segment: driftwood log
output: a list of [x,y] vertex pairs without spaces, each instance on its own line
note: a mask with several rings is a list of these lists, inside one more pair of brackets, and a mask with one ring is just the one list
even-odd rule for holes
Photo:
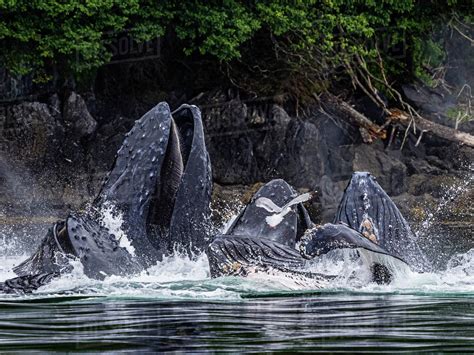
[[389,119],[393,122],[399,122],[405,126],[409,126],[413,119],[416,129],[422,132],[427,132],[443,139],[472,147],[474,147],[474,136],[465,132],[461,132],[450,127],[438,124],[420,116],[413,116],[413,118],[407,113],[398,109],[391,109]]
[[365,143],[372,143],[373,138],[377,138],[386,139],[386,130],[382,127],[369,120],[366,116],[356,110],[349,104],[343,100],[331,94],[327,93],[321,97],[321,102],[325,109],[327,111],[340,117],[346,118],[350,122],[354,124],[360,128],[361,135]]
[[406,112],[398,109],[388,109],[389,114],[387,118],[387,123],[382,126],[376,124],[370,120],[364,115],[356,110],[349,104],[343,100],[331,94],[327,93],[321,97],[321,102],[326,110],[330,112],[346,119],[359,127],[364,143],[371,143],[374,138],[378,138],[385,139],[387,136],[385,128],[389,123],[399,123],[408,128],[415,127],[415,132],[418,131],[421,133],[430,133],[440,138],[463,145],[474,147],[474,136],[468,133],[459,131],[449,127],[435,123],[419,115],[410,115]]

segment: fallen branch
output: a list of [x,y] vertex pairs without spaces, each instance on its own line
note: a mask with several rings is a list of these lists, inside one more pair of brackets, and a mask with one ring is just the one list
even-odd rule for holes
[[442,125],[436,123],[429,120],[418,115],[414,117],[411,115],[401,110],[397,109],[391,109],[390,111],[391,113],[390,118],[392,122],[399,122],[405,126],[409,126],[413,119],[416,124],[416,127],[422,132],[429,132],[443,139],[472,147],[474,147],[474,136],[468,133],[458,131],[452,128]]
[[[416,134],[417,130],[424,133],[429,133],[446,140],[471,147],[474,147],[474,136],[467,133],[458,131],[454,129],[431,121],[417,114],[414,115],[398,109],[390,109],[387,119],[389,123],[399,123],[406,127],[408,131],[412,126]],[[327,93],[321,96],[321,102],[326,106],[326,110],[340,117],[347,117],[351,122],[359,127],[363,139],[365,143],[371,143],[373,138],[385,139],[387,136],[385,129],[386,125],[380,126],[374,123],[361,113],[356,110],[346,102],[331,94]]]
[[386,130],[374,123],[370,120],[364,115],[356,110],[349,104],[341,99],[331,94],[327,93],[322,96],[322,103],[326,106],[326,110],[341,117],[345,117],[362,129],[361,131],[363,140],[367,143],[371,143],[372,141],[371,137],[385,139],[386,137]]

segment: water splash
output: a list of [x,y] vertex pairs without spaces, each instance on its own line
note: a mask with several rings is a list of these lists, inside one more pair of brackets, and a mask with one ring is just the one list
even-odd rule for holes
[[471,189],[474,182],[474,165],[470,165],[466,174],[459,182],[449,186],[445,186],[445,191],[442,196],[439,203],[433,211],[428,213],[427,217],[419,224],[419,228],[415,232],[416,237],[423,237],[431,233],[436,221],[449,212],[453,202]]
[[214,222],[211,227],[210,235],[221,234],[227,233],[229,229],[233,224],[245,207],[243,203],[238,200],[230,202],[222,203],[219,207],[211,205],[211,212],[212,216],[211,218]]
[[[55,297],[66,294],[94,297],[166,299],[239,299],[248,295],[270,294],[304,292],[314,290],[310,283],[298,282],[284,274],[276,274],[271,277],[262,274],[247,278],[228,277],[211,279],[206,255],[199,255],[192,258],[176,253],[139,274],[126,277],[111,276],[102,281],[92,280],[85,276],[80,262],[72,260],[73,272],[64,275],[38,290],[34,295],[20,296],[25,298],[46,297]],[[335,276],[334,280],[324,285],[318,284],[318,292],[346,291],[351,292],[424,294],[425,293],[463,293],[474,294],[474,248],[465,253],[456,254],[448,261],[446,270],[430,273],[419,274],[411,271],[392,258],[362,251],[350,250],[340,250],[339,254],[323,256],[310,266],[308,271]],[[18,254],[17,238],[11,238],[12,231],[5,230],[0,236],[0,282],[15,276],[11,270],[28,256],[24,253]],[[131,246],[122,228],[123,219],[113,206],[106,204],[100,213],[103,225],[109,229],[126,249]],[[438,214],[448,208],[450,203],[470,188],[473,180],[472,174],[460,184],[446,190],[446,196],[433,214],[426,220],[423,228],[429,228]],[[367,266],[379,261],[389,266],[394,275],[390,285],[380,285],[370,282],[371,272]],[[217,212],[228,221],[232,215],[236,217],[243,206],[237,203],[232,203]],[[221,225],[219,231],[225,231],[226,225]],[[17,297],[2,294],[1,298]],[[37,235],[25,237],[39,239]]]
[[121,228],[124,222],[123,218],[123,214],[112,204],[110,202],[106,201],[102,206],[100,210],[98,211],[100,215],[100,224],[108,229],[111,234],[115,236],[120,246],[124,248],[133,256],[135,256],[135,249],[128,238],[126,232]]
[[[250,278],[229,277],[210,279],[209,267],[206,255],[198,256],[192,260],[183,255],[176,255],[165,258],[160,262],[139,274],[126,277],[111,276],[102,281],[90,279],[83,272],[82,263],[72,259],[73,270],[41,288],[34,294],[20,297],[25,298],[53,298],[59,295],[79,295],[85,297],[138,298],[151,299],[240,299],[248,295],[273,294],[284,292],[307,292],[316,289],[320,292],[346,291],[353,292],[422,294],[427,293],[465,293],[474,294],[474,248],[467,253],[456,255],[450,260],[448,269],[442,272],[421,274],[413,272],[398,263],[396,259],[388,260],[377,260],[386,256],[373,254],[357,254],[357,250],[341,250],[339,254],[320,258],[308,271],[317,272],[336,276],[336,278],[318,288],[311,287],[311,282],[302,282],[284,274],[276,274],[269,277],[264,274],[254,275]],[[389,266],[394,273],[393,282],[388,285],[380,285],[370,282],[371,274],[368,265],[378,261]],[[15,276],[10,269],[24,258],[21,257],[3,257],[0,268],[0,282]],[[19,297],[10,295],[1,295],[0,298]]]

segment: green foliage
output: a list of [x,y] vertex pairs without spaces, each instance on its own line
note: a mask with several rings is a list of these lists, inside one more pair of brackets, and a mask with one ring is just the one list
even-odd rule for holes
[[[145,0],[0,0],[0,44],[3,49],[0,55],[0,61],[14,73],[24,74],[33,70],[39,80],[47,80],[51,67],[63,74],[76,74],[91,72],[110,60],[111,54],[106,47],[111,34],[127,30],[140,40],[145,40],[168,33],[174,34],[178,40],[177,44],[188,56],[195,53],[215,58],[216,62],[227,63],[253,60],[248,54],[260,49],[253,47],[253,41],[260,36],[267,39],[267,54],[274,59],[265,63],[262,72],[269,71],[275,63],[286,68],[287,72],[316,73],[305,76],[311,80],[322,80],[321,75],[341,66],[350,69],[355,57],[363,59],[367,66],[381,55],[386,59],[389,75],[406,71],[415,72],[427,55],[437,62],[444,58],[436,46],[429,42],[429,47],[421,45],[436,25],[446,20],[454,11],[472,17],[470,1],[453,0],[447,1],[383,0],[298,0],[290,2],[274,0],[259,1],[211,0],[180,1],[174,0],[153,1]],[[404,43],[408,49],[405,58],[391,58],[390,49],[379,47],[388,42],[388,47]]]
[[466,122],[474,120],[474,116],[470,111],[469,107],[467,106],[468,105],[458,104],[447,109],[445,113],[447,117],[457,122],[457,123],[462,122]]
[[427,85],[431,87],[436,87],[436,81],[432,77],[428,71],[430,69],[434,69],[442,66],[443,62],[445,58],[445,54],[442,43],[433,41],[432,38],[424,41],[418,40],[414,43],[415,53],[415,59],[416,63],[415,72],[415,76],[421,80]]
[[[0,12],[1,16],[0,31],[0,40],[3,50],[0,58],[13,73],[24,74],[32,70],[41,72],[54,64],[59,70],[77,73],[94,69],[108,61],[111,55],[106,49],[106,42],[104,38],[111,32],[119,32],[131,26],[143,38],[150,36],[163,34],[166,22],[161,19],[167,14],[161,8],[148,5],[139,0],[129,0],[125,1],[109,0],[68,1],[54,0],[36,1],[20,0],[0,0]],[[136,25],[131,24],[132,19],[137,21]]]

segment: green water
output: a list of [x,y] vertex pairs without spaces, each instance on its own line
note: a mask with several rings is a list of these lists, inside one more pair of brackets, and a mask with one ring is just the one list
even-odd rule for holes
[[191,352],[212,351],[332,351],[390,352],[397,351],[445,351],[468,352],[474,350],[474,299],[472,294],[450,295],[377,294],[346,292],[321,292],[310,295],[300,294],[260,294],[244,293],[242,299],[216,300],[158,300],[138,298],[102,297],[55,297],[0,301],[0,346],[2,351],[18,350],[83,351],[187,351]]

